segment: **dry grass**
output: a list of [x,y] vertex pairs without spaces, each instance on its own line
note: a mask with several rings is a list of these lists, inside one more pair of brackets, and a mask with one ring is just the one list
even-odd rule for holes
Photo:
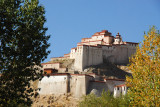
[[78,99],[73,98],[70,94],[64,95],[57,95],[51,94],[53,95],[44,95],[38,96],[38,97],[33,99],[34,103],[33,102],[32,107],[78,107]]

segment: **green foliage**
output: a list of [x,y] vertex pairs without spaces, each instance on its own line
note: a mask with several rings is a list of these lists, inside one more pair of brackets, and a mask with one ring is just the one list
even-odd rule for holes
[[40,73],[41,62],[42,61],[46,58],[49,53],[50,52],[46,49],[50,46],[47,42],[50,37],[45,35],[47,28],[43,26],[46,21],[44,14],[45,14],[44,7],[40,6],[38,0],[0,0],[0,71],[1,75],[0,80],[0,106],[14,106],[14,104],[19,105],[19,104],[26,105],[30,106],[32,102],[30,98],[30,97],[34,95],[34,90],[30,87],[30,82],[42,78],[42,70]]
[[152,106],[155,107],[159,107],[160,105],[160,36],[159,32],[154,28],[156,27],[152,27],[147,34],[144,35],[144,39],[141,45],[141,47],[137,47],[137,50],[135,55],[130,59],[130,63],[129,68],[132,72],[132,76],[134,77],[127,77],[127,83],[130,88],[130,89],[128,92],[129,97],[131,106],[143,106],[148,107]]
[[79,104],[80,107],[128,107],[129,105],[129,101],[127,96],[123,96],[118,98],[114,98],[112,94],[109,92],[107,92],[103,91],[100,97],[97,97],[97,96],[93,94],[89,94],[89,95],[83,97],[81,102]]

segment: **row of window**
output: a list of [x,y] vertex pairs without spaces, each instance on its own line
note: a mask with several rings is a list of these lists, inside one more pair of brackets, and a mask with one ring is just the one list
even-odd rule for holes
[[[127,88],[124,87],[122,87],[125,92],[125,90]],[[120,90],[120,87],[117,87],[117,90]],[[115,89],[116,91],[116,88]]]

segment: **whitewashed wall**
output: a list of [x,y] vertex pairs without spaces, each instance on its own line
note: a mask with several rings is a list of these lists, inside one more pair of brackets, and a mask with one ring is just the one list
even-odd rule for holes
[[67,93],[68,89],[68,76],[66,75],[61,75],[57,76],[49,76],[51,77],[44,76],[44,77],[40,82],[39,80],[38,87],[39,88],[40,88],[39,94],[43,95],[56,94],[62,94]]
[[102,49],[98,47],[83,46],[83,69],[88,66],[93,65],[97,65],[103,63],[102,53]]
[[119,64],[127,64],[129,61],[129,56],[130,58],[132,54],[133,55],[136,51],[136,47],[135,45],[127,44],[128,45],[124,45],[108,46],[102,46],[102,48],[97,47],[93,46],[78,46],[77,51],[75,55],[75,63],[74,65],[76,70],[83,71],[85,67],[93,65],[97,65],[103,63],[103,59],[104,59],[112,63]]
[[104,42],[108,44],[112,44],[113,42],[114,37],[112,36],[108,36],[104,37]]
[[76,53],[76,48],[72,49],[71,48],[70,59],[75,59]]
[[114,87],[114,95],[112,96],[117,97],[119,97],[121,95],[126,95],[127,91],[127,87],[126,86],[122,86],[120,87]]
[[122,84],[124,84],[124,81],[122,80],[117,80],[111,79],[104,81],[94,81],[94,77],[88,75],[80,74],[73,74],[69,75],[65,74],[56,74],[58,75],[53,75],[49,77],[45,76],[44,77],[38,84],[38,88],[40,88],[39,94],[42,95],[59,94],[65,94],[70,92],[74,97],[79,98],[83,96],[84,95],[89,94],[92,90],[96,89],[99,93],[99,96],[103,90],[108,91],[108,90],[113,93],[114,91],[114,96],[116,97],[120,95],[122,93],[124,95],[126,94],[127,90],[127,88],[124,89],[123,85],[122,88],[118,90],[114,90],[115,86]]
[[103,54],[104,58],[110,62],[117,64],[127,64],[129,61],[129,56],[130,58],[132,54],[133,55],[136,51],[136,46],[124,45],[118,45],[116,46],[102,46]]
[[82,59],[83,55],[83,46],[77,46],[77,51],[76,52],[75,59],[74,68],[77,70],[82,71],[83,69],[83,64],[82,66],[83,62],[82,64],[83,58]]
[[72,93],[74,97],[78,98],[82,97],[82,96],[87,94],[87,90],[89,85],[89,81],[94,79],[93,78],[93,77],[87,75],[79,74],[72,74],[70,78],[70,92]]

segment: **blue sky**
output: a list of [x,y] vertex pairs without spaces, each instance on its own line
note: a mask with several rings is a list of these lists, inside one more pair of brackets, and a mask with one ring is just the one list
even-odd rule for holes
[[76,47],[76,44],[81,41],[82,38],[90,37],[96,32],[98,32],[102,30],[107,30],[112,33],[114,37],[118,32],[122,35],[123,41],[134,42],[140,42],[144,39],[143,38],[144,31],[148,31],[150,26],[155,25],[160,31],[160,0],[40,0],[40,4],[44,6],[45,8],[46,14],[45,14],[47,21],[45,25],[48,29],[47,34],[52,36],[51,37],[48,43],[52,43],[49,49],[51,52],[48,56],[48,58],[43,62],[49,61],[51,57],[56,57],[63,56],[63,54],[69,53],[71,48]]

